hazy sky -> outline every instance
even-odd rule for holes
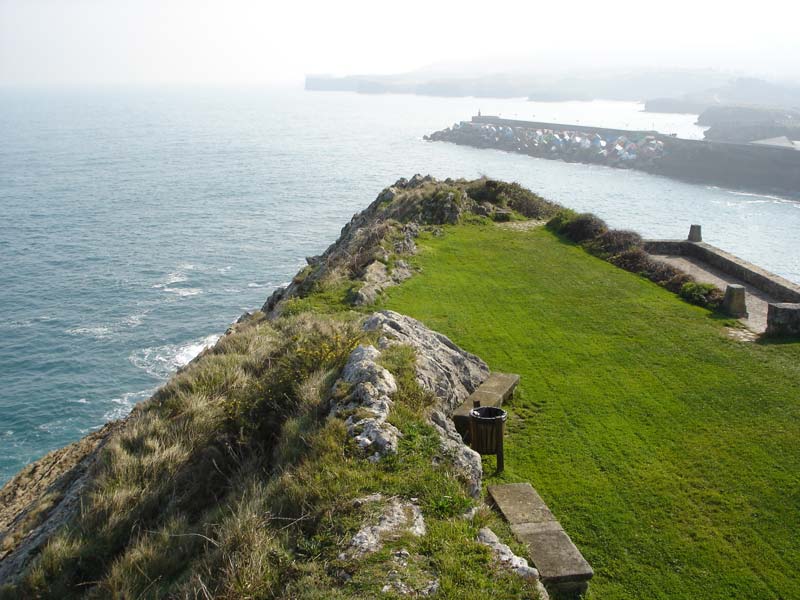
[[[369,0],[259,2],[249,0],[0,0],[0,84],[171,83],[239,83],[300,82],[305,73],[392,73],[415,69],[435,62],[500,57],[530,57],[531,63],[551,70],[616,66],[707,67],[800,80],[800,1],[628,0],[577,2],[566,0],[483,1]]]

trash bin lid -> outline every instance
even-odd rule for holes
[[[477,420],[488,421],[500,420],[505,421],[507,417],[507,412],[500,408],[489,406],[484,406],[480,407],[474,408],[470,411],[470,417]]]

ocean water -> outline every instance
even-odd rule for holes
[[[78,90],[0,90],[0,391],[0,484],[25,464],[127,412],[224,331],[243,311],[260,306],[275,287],[285,282],[304,264],[304,256],[322,253],[353,213],[366,206],[385,185],[418,172],[447,177],[486,175],[519,181],[545,196],[577,209],[594,211],[615,226],[635,229],[648,236],[684,237],[691,223],[702,223],[706,240],[795,281],[800,281],[800,257],[796,248],[800,226],[800,203],[780,198],[687,184],[642,173],[536,159],[506,153],[423,141],[421,136],[477,112],[613,126],[651,127],[689,137],[703,136],[689,115],[645,115],[638,104],[609,102],[543,104],[520,100],[448,99],[264,89],[137,88]]]

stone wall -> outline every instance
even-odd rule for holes
[[[645,250],[651,254],[689,256],[702,261],[722,271],[747,283],[773,297],[780,302],[800,303],[800,287],[785,279],[713,246],[703,242],[690,242],[686,240],[647,240],[645,244]]]
[[[766,334],[769,336],[800,336],[800,304],[796,303],[777,303],[769,305],[768,309],[767,326]]]

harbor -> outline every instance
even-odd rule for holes
[[[431,141],[443,141],[480,148],[491,148],[540,158],[639,170],[691,182],[751,191],[783,195],[800,200],[800,153],[794,148],[747,143],[736,143],[685,139],[655,131],[615,129],[580,125],[507,119],[481,114],[424,137]]]

